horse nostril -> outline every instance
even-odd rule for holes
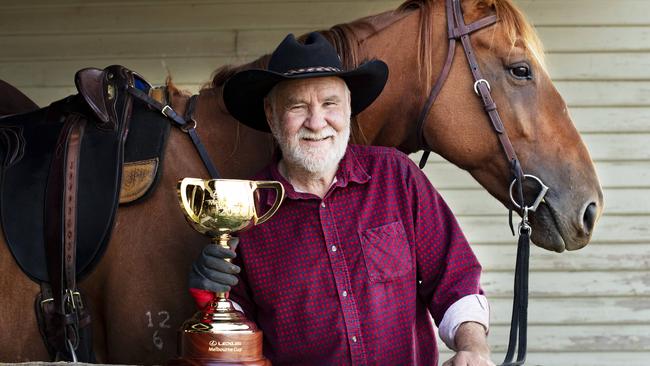
[[[583,230],[585,235],[589,236],[592,232],[593,228],[594,228],[597,216],[597,208],[596,203],[592,202],[586,208],[583,215]]]

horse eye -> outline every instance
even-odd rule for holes
[[[510,71],[511,75],[518,79],[532,79],[532,77],[530,69],[528,65],[515,65],[517,66],[510,67]]]

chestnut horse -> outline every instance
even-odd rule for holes
[[[175,183],[183,177],[208,177],[187,135],[175,129],[170,136],[164,161],[163,175],[154,194],[144,202],[120,208],[109,247],[99,265],[80,285],[89,297],[92,309],[95,350],[99,361],[114,363],[163,363],[176,353],[176,328],[196,310],[187,290],[187,276],[190,264],[208,241],[186,223],[176,198]],[[554,87],[544,66],[539,42],[530,25],[510,0],[463,0],[462,4],[466,24],[494,13],[499,17],[497,23],[472,34],[471,41],[485,77],[489,82],[502,119],[525,172],[539,177],[551,187],[539,209],[531,215],[534,242],[541,247],[558,252],[579,249],[588,243],[602,207],[602,192],[590,156],[571,120],[565,103]],[[444,0],[410,0],[398,9],[338,26],[323,32],[336,46],[347,66],[372,58],[384,59],[390,70],[388,84],[379,99],[355,120],[353,141],[357,143],[394,146],[407,153],[419,150],[416,122],[431,88],[445,61],[447,34]],[[508,165],[480,102],[472,88],[473,80],[463,52],[455,54],[448,78],[425,120],[424,139],[433,151],[469,173],[500,202],[512,209],[508,193],[510,179]],[[211,85],[200,91],[195,117],[198,122],[198,132],[222,175],[229,178],[248,177],[268,163],[274,146],[270,135],[251,130],[228,115],[222,100],[222,86],[227,77],[237,70],[265,66],[268,56],[249,64],[217,71]],[[33,302],[39,287],[20,272],[3,242],[0,246],[0,287],[4,301],[0,302],[0,361],[46,360],[48,356],[43,345],[34,319]],[[188,95],[175,91],[173,107],[182,114]]]

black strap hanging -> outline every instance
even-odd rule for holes
[[[513,305],[508,348],[503,362],[500,366],[507,366],[522,365],[525,363],[527,346],[527,320],[528,298],[530,238],[531,228],[527,225],[520,225],[515,273]],[[515,347],[517,350],[517,357],[514,361]]]
[[[159,111],[173,122],[178,127],[189,135],[209,174],[214,179],[219,179],[220,175],[218,171],[209,156],[205,147],[200,140],[196,130],[197,124],[196,120],[192,116],[195,106],[197,96],[195,95],[190,98],[188,109],[188,119],[181,118],[169,105],[163,105],[142,91],[133,87],[129,87],[128,92],[137,98]]]

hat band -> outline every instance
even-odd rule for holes
[[[342,71],[338,68],[334,67],[318,66],[320,67],[313,67],[297,69],[288,70],[288,71],[283,73],[284,76],[288,76],[292,75],[305,73],[322,72],[338,72]]]

